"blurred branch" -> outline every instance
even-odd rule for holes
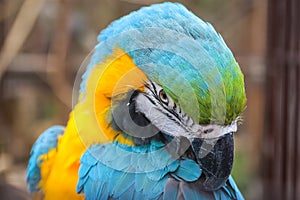
[[[47,71],[52,73],[48,73],[47,80],[55,95],[66,105],[71,108],[72,87],[66,80],[66,74],[65,76],[66,68],[66,61],[68,48],[70,40],[70,17],[72,1],[70,0],[60,0],[59,12],[56,25],[54,38],[48,55],[47,66]]]
[[[22,6],[21,7],[19,12],[4,42],[4,44],[0,53],[0,80],[2,76],[8,65],[9,65],[16,55],[21,48],[23,44],[31,30],[41,10],[44,0],[25,0]]]

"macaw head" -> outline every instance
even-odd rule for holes
[[[231,52],[221,37],[210,24],[203,21],[197,17],[180,4],[174,3],[164,3],[143,8],[124,17],[114,22],[101,32],[98,38],[99,42],[95,49],[82,81],[80,100],[75,109],[78,123],[77,128],[82,138],[90,143],[100,142],[104,143],[115,141],[129,145],[143,145],[153,139],[162,141],[166,144],[172,143],[168,148],[172,155],[179,159],[185,156],[195,160],[199,165],[203,172],[198,181],[203,189],[210,190],[215,190],[224,185],[231,172],[233,161],[233,133],[237,131],[237,123],[241,114],[245,107],[246,100],[243,75]]]

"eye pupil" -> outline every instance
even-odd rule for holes
[[[169,102],[167,94],[162,90],[160,90],[159,95],[160,99],[162,102],[167,104]]]

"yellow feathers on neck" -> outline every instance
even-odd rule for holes
[[[135,89],[143,90],[145,80],[147,80],[146,76],[134,63],[131,57],[122,50],[118,48],[109,56],[105,58],[103,62],[100,63],[93,68],[87,81],[86,88],[85,87],[86,92],[85,96],[81,95],[80,100],[74,109],[74,118],[76,122],[76,127],[81,138],[84,144],[87,145],[98,143],[104,143],[113,141],[117,141],[124,144],[132,145],[131,139],[127,138],[121,133],[114,130],[109,124],[110,114],[110,110],[112,107],[112,103],[111,99],[117,95],[124,94],[130,90]]]

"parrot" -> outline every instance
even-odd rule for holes
[[[71,112],[66,126],[53,126],[42,133],[32,147],[27,169],[28,190],[33,196],[41,193],[42,199],[86,199],[90,200],[105,199],[200,199],[244,199],[231,174],[234,158],[234,135],[241,121],[241,116],[246,106],[246,97],[243,74],[232,53],[220,35],[209,22],[205,22],[179,3],[164,2],[143,7],[116,20],[102,30],[97,38],[99,42],[92,51],[81,77],[78,100]]]

